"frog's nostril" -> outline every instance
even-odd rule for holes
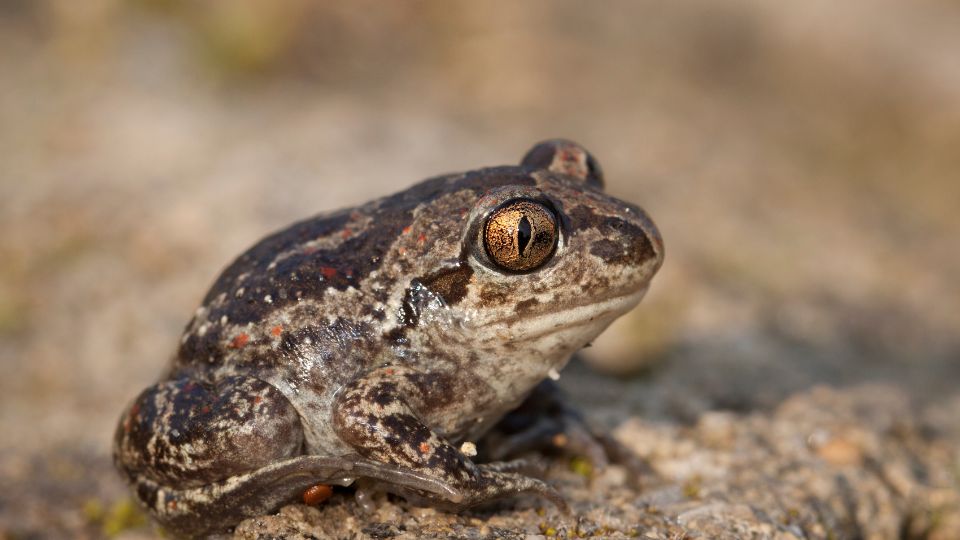
[[[623,219],[612,217],[610,217],[605,219],[602,226],[610,232],[619,232],[625,229],[628,225]]]

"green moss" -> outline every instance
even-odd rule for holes
[[[698,477],[694,477],[687,481],[683,486],[683,495],[688,498],[692,499],[696,499],[700,498],[701,494],[701,479]]]
[[[96,524],[103,521],[105,514],[103,504],[97,499],[92,498],[85,501],[82,506],[81,512],[87,522],[91,524]]]
[[[550,526],[545,523],[540,523],[540,532],[544,535],[548,537],[557,537],[557,531],[554,527]]]
[[[124,499],[114,504],[103,519],[102,531],[108,537],[113,537],[127,530],[144,526],[147,522],[146,517],[135,503],[130,499]]]
[[[570,460],[570,469],[577,474],[587,478],[591,476],[593,472],[593,465],[588,459],[581,457],[576,457]]]

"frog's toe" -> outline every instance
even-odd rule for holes
[[[532,458],[524,458],[522,459],[516,459],[508,461],[500,461],[485,463],[480,467],[489,471],[509,473],[516,473],[541,478],[544,476],[547,470],[548,464],[544,459]]]
[[[501,498],[524,493],[534,494],[549,501],[561,511],[566,514],[572,513],[570,508],[563,496],[551,485],[542,480],[514,472],[501,472],[481,464],[482,477],[477,489],[472,490],[463,502],[465,506],[471,506]]]
[[[600,434],[594,433],[594,442],[598,444],[608,461],[625,468],[627,472],[628,483],[635,488],[641,487],[641,478],[653,474],[653,470],[648,462],[639,456],[614,437],[608,434]]]
[[[594,467],[602,470],[608,466],[610,459],[604,441],[604,436],[593,430],[580,419],[570,419],[564,423],[563,430],[551,439],[551,443],[570,454],[583,456],[590,460]]]

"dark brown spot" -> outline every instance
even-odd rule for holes
[[[639,265],[656,257],[653,247],[648,237],[639,230],[639,234],[626,234],[619,237],[616,241],[606,238],[592,243],[590,253],[600,258],[607,264],[622,265]]]
[[[157,486],[143,482],[139,482],[137,485],[137,498],[144,503],[147,508],[154,508],[158,498],[158,490]]]
[[[536,298],[531,298],[518,302],[515,306],[515,310],[516,314],[521,315],[528,313],[533,310],[531,309],[540,303]]]
[[[488,284],[479,290],[479,297],[483,305],[496,305],[505,303],[510,295],[510,291],[504,289],[495,285]]]
[[[422,279],[423,284],[442,298],[447,305],[454,305],[461,301],[467,293],[470,280],[473,274],[472,268],[467,263],[462,263],[454,267],[441,270]]]
[[[389,405],[398,401],[397,387],[396,383],[390,382],[382,382],[374,387],[372,387],[366,398],[371,402],[383,407],[387,407]]]
[[[411,414],[405,413],[387,414],[382,420],[382,425],[385,429],[387,433],[399,441],[407,444],[413,448],[418,448],[420,444],[427,442],[432,437],[432,432]]]
[[[656,253],[649,237],[644,229],[633,223],[618,217],[598,214],[591,208],[580,204],[569,211],[569,215],[574,224],[574,235],[586,229],[595,229],[605,237],[591,244],[590,252],[609,264],[628,265],[637,265],[656,258]],[[639,208],[624,204],[636,215],[641,217],[646,216]]]
[[[449,374],[433,372],[421,373],[416,372],[407,374],[406,379],[416,387],[420,395],[427,397],[423,406],[423,412],[429,412],[446,407],[461,397],[455,390],[456,383]]]

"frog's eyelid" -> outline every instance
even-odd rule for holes
[[[603,172],[597,160],[586,148],[572,141],[558,138],[542,141],[533,146],[524,156],[521,161],[521,165],[549,171],[556,174],[565,175],[600,190],[604,190],[605,184]]]

